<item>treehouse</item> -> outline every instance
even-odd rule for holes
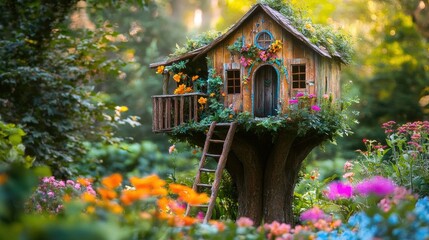
[[[210,77],[208,73],[211,68],[222,80],[221,91],[225,108],[232,108],[234,112],[249,112],[257,119],[284,113],[288,110],[289,100],[296,98],[297,94],[313,96],[332,95],[335,99],[340,93],[340,76],[341,64],[346,62],[338,52],[329,52],[326,47],[316,45],[293,26],[287,17],[267,5],[257,3],[243,17],[226,32],[207,45],[164,61],[151,64],[151,68],[158,68],[158,72],[164,75],[163,95],[153,97],[153,132],[166,132],[185,122],[194,121],[199,121],[199,107],[198,98],[207,97],[207,88],[197,88],[194,83],[195,78],[206,79]],[[176,72],[167,71],[168,67],[179,63],[183,64],[182,68]],[[169,83],[171,75],[177,84],[175,92]],[[311,25],[306,24],[304,31],[315,31]]]
[[[193,189],[200,191],[211,190],[209,204],[202,206],[187,206],[186,215],[190,213],[193,207],[206,207],[205,222],[210,219],[216,200],[223,169],[228,171],[237,190],[238,217],[245,216],[251,218],[256,224],[275,221],[293,223],[294,219],[292,207],[294,189],[302,162],[314,147],[329,139],[339,132],[348,130],[343,123],[342,104],[337,104],[332,100],[339,97],[341,64],[348,62],[349,57],[348,44],[344,38],[324,28],[296,20],[291,8],[275,6],[278,11],[265,4],[257,3],[243,17],[226,32],[208,41],[207,37],[201,38],[199,42],[191,42],[182,53],[161,62],[151,64],[163,78],[163,95],[153,96],[153,132],[167,132],[180,139],[202,147],[202,155],[194,183]],[[220,119],[219,123],[213,121],[208,129],[205,125],[209,119]],[[206,167],[207,160],[215,160],[216,166]],[[290,12],[292,16],[284,16],[280,12]],[[213,182],[203,183],[204,179],[214,179]],[[215,177],[200,177],[212,173]],[[185,124],[191,121],[198,124]]]

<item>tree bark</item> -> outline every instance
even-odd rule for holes
[[[297,131],[291,131],[283,130],[273,135],[269,132],[263,133],[246,132],[242,131],[236,132],[228,158],[226,165],[226,169],[230,174],[237,188],[238,196],[238,217],[247,217],[253,220],[255,225],[259,225],[263,222],[268,223],[275,221],[291,224],[295,223],[292,206],[294,196],[294,192],[302,162],[310,152],[329,137],[325,135],[318,135],[312,131],[304,136],[298,136]],[[199,145],[203,144],[202,137],[193,136],[192,143]],[[221,149],[211,149],[211,151],[218,151]]]

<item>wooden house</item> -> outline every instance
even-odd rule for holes
[[[223,80],[224,106],[232,108],[236,112],[249,112],[256,118],[261,118],[287,112],[289,101],[295,98],[298,93],[319,96],[329,94],[336,98],[340,93],[340,76],[341,64],[345,62],[339,53],[330,54],[325,47],[315,45],[291,24],[289,20],[279,12],[266,5],[259,3],[251,8],[244,16],[225,33],[207,45],[177,57],[171,58],[165,61],[151,64],[150,67],[155,68],[162,66],[168,66],[187,59],[190,66],[198,66],[200,77],[207,77],[207,69],[214,69]],[[191,120],[198,121],[198,98],[205,96],[203,92],[175,95],[168,92],[168,84],[171,74],[164,72],[164,80],[163,95],[153,97],[154,110],[153,131],[158,132],[168,131],[184,122]],[[313,26],[309,25],[307,30],[311,31]]]

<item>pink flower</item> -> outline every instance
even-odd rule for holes
[[[261,60],[265,62],[266,60],[267,62],[268,57],[267,53],[264,51],[260,51],[259,54],[259,58],[260,56]]]
[[[309,99],[316,98],[316,95],[312,94],[308,94],[310,95],[307,97],[311,98]]]
[[[325,219],[326,217],[325,213],[321,209],[317,207],[312,207],[314,208],[305,211],[301,214],[300,219],[303,221],[310,221],[315,222],[320,219]]]
[[[325,99],[329,99],[329,95],[327,94],[323,94],[323,98]]]
[[[251,65],[252,61],[251,59],[248,59],[243,56],[240,58],[240,63],[243,67],[247,67],[247,66]]]
[[[348,172],[344,174],[343,177],[344,178],[346,179],[351,178],[355,175],[354,174],[353,172]]]
[[[290,101],[289,99],[289,104],[298,104],[298,100],[296,99],[291,99]]]
[[[299,97],[297,98],[302,97],[304,96],[304,93],[300,92],[299,91],[296,95],[296,97]]]
[[[376,176],[372,178],[364,181],[358,184],[355,188],[356,191],[360,194],[366,196],[366,195],[370,195],[385,196],[394,192],[396,185],[390,180],[380,176]]]
[[[291,227],[289,224],[281,223],[275,221],[270,224],[264,224],[264,228],[268,233],[269,231],[268,238],[269,239],[274,239],[271,237],[278,237],[289,233],[291,229]]]
[[[340,183],[342,182],[333,182],[328,185],[328,191],[327,195],[328,199],[332,200],[343,199],[348,199],[352,197],[353,189],[351,185]]]
[[[313,105],[312,107],[311,105],[311,110],[315,111],[316,112],[320,111],[322,109],[317,105]]]
[[[203,220],[205,216],[203,212],[200,211],[200,213],[199,211],[196,217],[197,219],[202,221]]]
[[[254,223],[250,218],[244,217],[240,217],[236,222],[237,226],[242,227],[249,227],[253,226],[253,222]]]
[[[353,165],[350,161],[346,161],[344,165],[344,172],[351,170],[352,170],[353,166]]]

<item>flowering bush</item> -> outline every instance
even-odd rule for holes
[[[46,214],[57,214],[63,211],[64,203],[69,202],[73,198],[79,197],[81,194],[86,193],[91,195],[95,197],[96,194],[92,187],[91,180],[83,178],[78,178],[76,181],[70,180],[65,181],[61,180],[57,180],[53,176],[49,177],[45,177],[41,179],[40,183],[35,191],[31,196],[26,205],[27,212],[34,212]]]
[[[102,179],[100,185],[94,193],[90,181],[84,179],[61,182],[51,177],[43,178],[36,192],[42,189],[46,192],[53,191],[55,187],[61,188],[69,186],[73,191],[79,189],[80,191],[74,192],[69,202],[66,198],[57,198],[58,201],[46,201],[53,204],[45,209],[57,209],[58,203],[63,202],[64,210],[61,215],[55,211],[47,218],[39,214],[31,215],[31,211],[24,217],[16,216],[8,220],[0,219],[0,237],[16,239],[20,236],[49,239],[52,234],[60,232],[69,238],[90,239],[229,239],[360,239],[388,238],[393,239],[427,239],[429,235],[429,198],[418,200],[408,192],[397,188],[391,193],[385,196],[375,196],[385,204],[388,200],[390,208],[385,208],[381,203],[354,215],[345,223],[330,214],[325,213],[321,208],[315,207],[301,214],[302,225],[293,226],[275,221],[258,227],[249,218],[241,218],[236,221],[212,221],[203,224],[199,218],[184,216],[185,203],[197,204],[208,202],[208,197],[204,194],[196,194],[191,188],[177,184],[168,184],[154,174],[143,178],[133,177],[129,179],[130,186],[125,185],[122,176],[118,174],[113,174]],[[4,196],[4,191],[12,186],[29,191],[30,187],[22,188],[21,184],[28,184],[28,179],[22,182],[23,176],[30,176],[30,170],[3,172],[0,176],[5,176],[0,183],[0,196]],[[365,183],[376,187],[378,185],[371,180]],[[1,197],[0,206],[5,206],[5,198]],[[0,211],[3,217],[4,212]]]
[[[382,125],[387,135],[386,141],[387,145],[381,143],[374,140],[363,139],[366,149],[365,151],[360,150],[361,157],[360,161],[356,161],[360,167],[356,172],[361,177],[369,177],[375,175],[390,176],[396,183],[409,188],[412,192],[417,193],[421,196],[429,196],[429,172],[426,170],[429,169],[429,161],[427,161],[429,154],[429,121],[422,121],[412,122],[400,125],[396,124],[393,120]]]

